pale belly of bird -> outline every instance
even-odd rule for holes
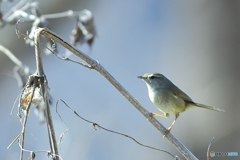
[[[156,105],[160,111],[165,112],[163,113],[173,114],[175,115],[180,113],[184,111],[185,111],[185,103],[182,99],[174,97],[168,96],[166,97],[172,97],[167,99],[165,97],[161,96],[157,96],[157,97],[152,95],[150,98],[152,102],[152,103]],[[178,103],[178,107],[177,105]]]

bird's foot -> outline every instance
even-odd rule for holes
[[[154,113],[149,113],[149,117],[148,115],[147,121],[154,116]]]
[[[165,129],[165,133],[163,137],[165,137],[170,133],[171,129],[170,126],[166,131]]]

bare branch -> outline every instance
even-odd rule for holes
[[[99,63],[80,51],[76,49],[76,48],[65,41],[60,37],[51,31],[45,28],[43,29],[39,29],[35,32],[41,32],[41,34],[46,36],[51,39],[60,44],[74,54],[83,60],[88,64],[94,69],[97,71],[109,81],[125,98],[149,120],[152,124],[154,126],[164,135],[165,135],[166,128],[155,118],[153,117],[149,117],[150,113],[129,93],[109,72]],[[165,136],[185,158],[190,159],[196,160],[197,158],[179,141],[170,133]]]
[[[21,67],[22,66],[22,62],[9,50],[3,46],[1,44],[0,46],[0,51],[4,53],[5,55],[9,57],[9,59],[13,61],[17,66]]]
[[[20,17],[30,20],[32,20],[32,21],[38,18],[34,15],[28,13],[21,10],[18,10],[14,12],[15,13],[11,15],[8,19],[9,23],[10,22],[17,18],[18,17]]]
[[[66,129],[65,130],[60,136],[58,144],[61,151],[60,143],[61,144],[63,137],[65,134],[69,129],[67,125],[62,118],[57,109],[58,103],[58,102],[57,100],[56,107],[56,112],[64,125],[65,125]],[[61,99],[61,101],[62,101],[62,100]],[[63,101],[63,103],[64,103],[64,102]]]
[[[72,17],[78,15],[79,11],[75,12],[71,10],[63,12],[60,13],[48,14],[46,14],[41,16],[45,19],[54,19],[59,18]]]
[[[8,150],[12,145],[12,144],[18,140],[19,140],[19,137],[22,136],[22,132],[20,133],[19,134],[12,142],[11,142],[7,148]]]
[[[41,150],[33,151],[25,149],[21,147],[20,143],[18,143],[20,148],[21,148],[21,150],[25,152],[29,152],[30,154],[31,159],[33,155],[32,154],[45,152],[46,154],[47,152],[47,157],[52,156],[50,157],[56,156],[54,157],[58,157],[62,160],[63,160],[61,156],[59,155],[55,155],[50,152],[51,151],[45,150]]]
[[[209,158],[210,153],[210,149],[211,145],[214,140],[214,137],[213,137],[209,144],[207,152],[207,160],[210,160],[210,156]]]
[[[13,7],[12,7],[10,11],[5,14],[3,18],[6,19],[8,19],[6,18],[13,14],[16,10],[18,10],[28,3],[30,1],[28,0],[22,0],[18,3]]]
[[[23,14],[23,16],[28,16],[28,14],[24,14],[23,12],[28,9],[32,6],[36,5],[38,3],[36,2],[32,2],[29,0],[22,0],[12,8],[11,9],[9,12],[4,15],[2,19],[2,24],[1,22],[0,26],[3,27],[7,24],[11,24],[15,23],[16,19],[19,15]],[[20,11],[20,12],[16,12],[16,11]],[[20,13],[21,11],[23,13]]]
[[[54,128],[52,120],[52,118],[50,110],[48,98],[47,94],[47,90],[48,86],[46,78],[44,73],[42,61],[40,45],[40,34],[43,29],[40,28],[35,31],[35,37],[34,35],[35,44],[36,64],[37,67],[36,74],[37,75],[42,78],[41,79],[40,82],[43,96],[44,102],[46,106],[46,118],[48,130],[49,137],[51,150],[51,153],[55,155],[58,155],[58,150],[57,145]],[[52,158],[55,160],[57,160],[60,158],[56,156]]]
[[[55,56],[64,61],[69,61],[75,63],[76,63],[83,66],[84,67],[89,68],[87,69],[92,69],[92,67],[88,65],[82,63],[74,60],[67,57],[63,57],[63,58],[58,56],[57,54],[53,53]]]
[[[61,102],[65,104],[65,106],[69,108],[73,113],[81,119],[89,123],[91,123],[95,130],[98,130],[95,128],[96,126],[100,129],[102,129],[108,132],[109,132],[123,136],[133,140],[135,142],[139,145],[141,146],[155,150],[164,152],[170,155],[174,158],[176,159],[174,160],[178,160],[180,159],[176,156],[175,156],[169,152],[165,150],[156,148],[146,145],[143,144],[138,141],[134,138],[128,135],[118,132],[105,128],[94,122],[86,119],[82,117],[75,111],[64,101],[61,98],[60,100]],[[66,124],[64,122],[57,109],[58,107],[59,99],[56,104],[56,111],[60,118],[66,127]],[[65,129],[65,131],[64,134],[66,131]],[[68,131],[68,128],[67,129]]]

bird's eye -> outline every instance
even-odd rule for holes
[[[154,79],[155,77],[156,76],[151,76],[150,79]]]

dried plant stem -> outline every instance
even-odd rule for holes
[[[114,77],[108,73],[108,71],[99,63],[83,53],[65,41],[60,37],[51,31],[45,28],[41,28],[36,30],[36,31],[60,44],[74,54],[83,60],[89,65],[91,69],[95,69],[97,71],[109,81],[125,98],[149,120],[164,136],[165,134],[166,128],[158,121],[153,117],[149,117],[150,113],[129,93]],[[196,160],[197,158],[179,141],[170,133],[165,136],[183,156],[187,159]]]
[[[22,142],[21,147],[22,149],[21,148],[20,160],[24,159],[23,158],[23,150],[24,146],[25,134],[26,125],[28,117],[31,104],[34,94],[36,87],[36,83],[37,85],[36,79],[34,79],[33,88],[33,90],[29,101],[28,105],[26,109],[26,112],[23,124],[22,133],[21,138],[22,136]]]
[[[214,140],[214,137],[213,137],[209,144],[207,152],[207,160],[210,160],[210,156],[209,158],[210,153],[210,149],[211,145]]]
[[[12,60],[17,66],[22,67],[22,63],[11,51],[4,47],[5,46],[0,45],[0,51],[2,52]]]
[[[39,76],[44,76],[44,72],[43,68],[42,59],[40,45],[40,32],[35,32],[35,37],[34,35],[35,39],[34,38],[35,42],[35,47],[36,61],[37,71],[36,69],[37,73],[35,73]]]
[[[52,159],[57,160],[59,159],[59,157],[55,155],[58,155],[57,141],[56,140],[55,133],[50,110],[49,103],[47,95],[47,88],[48,86],[46,78],[44,73],[42,61],[40,46],[40,34],[42,29],[38,29],[41,31],[39,32],[35,32],[35,47],[36,61],[37,69],[35,74],[43,79],[40,80],[44,102],[46,106],[46,119],[48,131],[50,144],[51,152],[53,156]]]
[[[4,15],[3,19],[5,19],[15,12],[17,10],[24,6],[27,2],[28,3],[29,0],[22,0],[13,7]]]
[[[24,11],[30,8],[32,4],[30,1],[31,0],[22,0],[18,3],[12,8],[3,16],[2,21],[0,24],[0,27],[4,27],[6,24],[11,23],[14,21],[14,20],[18,15],[19,14],[15,12],[20,10],[23,11]]]
[[[71,17],[75,16],[80,12],[75,12],[71,10],[63,12],[59,13],[49,14],[42,15],[43,18],[46,19],[53,19],[60,18]]]
[[[45,100],[46,104],[46,118],[48,130],[50,142],[51,151],[53,154],[54,155],[58,155],[57,141],[55,135],[54,127],[52,122],[52,118],[49,105],[47,96]],[[60,158],[56,157],[54,158],[57,160]]]

